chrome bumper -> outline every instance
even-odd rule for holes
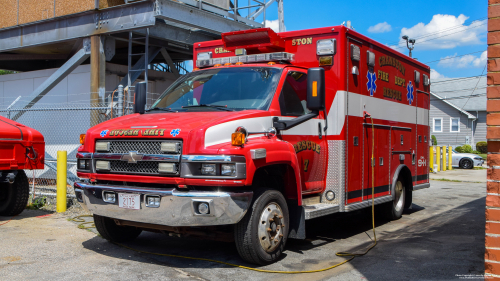
[[[252,201],[253,192],[216,192],[194,191],[179,191],[175,189],[160,189],[102,185],[79,182],[74,184],[75,191],[77,198],[85,209],[97,215],[118,219],[138,222],[171,226],[208,226],[234,224],[240,221],[246,213]],[[140,210],[119,208],[117,199],[115,203],[107,203],[103,201],[103,191],[110,192],[140,194]],[[160,207],[147,207],[145,203],[145,197],[148,195],[160,196]],[[209,203],[209,214],[199,214],[194,208],[201,202]]]

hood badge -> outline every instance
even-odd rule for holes
[[[122,155],[121,160],[124,161],[128,161],[128,163],[131,163],[136,164],[137,162],[142,160],[144,155],[142,154],[138,154],[138,152],[136,151],[131,151],[127,154]]]

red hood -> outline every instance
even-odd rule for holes
[[[85,145],[85,151],[93,151],[93,144],[96,139],[103,139],[108,138],[113,139],[118,138],[122,139],[149,138],[183,139],[186,149],[186,144],[191,143],[189,150],[193,153],[194,145],[191,141],[198,143],[203,143],[205,130],[210,127],[218,124],[238,119],[243,119],[256,117],[269,116],[270,112],[258,110],[247,110],[234,112],[224,111],[192,112],[133,114],[117,118],[104,122],[93,127],[88,130]],[[200,148],[198,144],[196,147]]]
[[[6,140],[19,141],[44,141],[42,134],[35,130],[17,122],[0,116],[0,139]]]

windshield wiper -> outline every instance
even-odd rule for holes
[[[182,106],[182,108],[199,107],[209,107],[218,109],[228,111],[234,111],[233,109],[229,109],[228,110],[227,105],[223,105],[205,104],[198,104],[200,105],[196,105]]]
[[[154,111],[158,110],[159,111],[178,112],[169,108],[153,108],[151,109],[146,110],[146,112]]]

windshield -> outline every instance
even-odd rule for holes
[[[156,100],[151,109],[158,108],[166,108],[178,111],[209,111],[220,110],[221,107],[232,110],[239,110],[252,109],[267,110],[269,106],[281,75],[282,70],[278,68],[264,67],[234,67],[232,68],[223,68],[211,69],[193,72],[178,80],[171,86]]]

